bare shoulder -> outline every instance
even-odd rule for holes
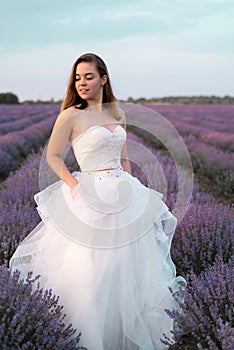
[[[120,109],[119,107],[118,112],[120,119],[120,121],[121,125],[126,126],[126,115],[123,109],[121,107]]]
[[[60,117],[62,119],[67,119],[73,117],[71,116],[82,114],[82,110],[79,109],[74,106],[72,106],[65,109],[66,110],[61,111],[58,117]]]
[[[77,117],[82,114],[82,111],[78,109],[74,106],[71,106],[60,112],[56,120],[56,124],[59,125],[63,124],[64,123],[73,124]]]

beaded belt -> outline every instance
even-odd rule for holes
[[[118,169],[116,168],[107,168],[105,169],[92,170],[82,171],[83,172],[95,172],[100,171],[113,170]]]
[[[94,170],[85,171],[81,171],[81,173],[86,173],[91,175],[92,174],[99,177],[100,179],[104,176],[112,175],[116,175],[118,178],[123,171],[123,170],[122,166],[119,166],[115,168],[110,168]],[[103,173],[97,175],[97,174],[99,171]]]

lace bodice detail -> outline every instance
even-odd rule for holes
[[[116,126],[113,132],[106,127],[99,125],[94,125],[86,130],[75,139],[72,143],[72,145],[76,159],[82,171],[87,171],[98,170],[112,167],[115,168],[121,165],[121,152],[124,144],[126,140],[126,132],[124,128],[120,125]]]

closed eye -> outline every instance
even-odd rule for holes
[[[75,78],[75,81],[79,81],[81,79],[79,78]],[[94,77],[90,78],[85,78],[88,80],[92,80],[93,78]]]

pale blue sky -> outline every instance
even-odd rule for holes
[[[118,98],[125,99],[129,97],[157,97],[173,95],[234,95],[234,28],[233,24],[234,12],[234,0],[122,0],[117,1],[45,0],[0,0],[1,7],[0,18],[1,37],[0,42],[0,92],[12,91],[18,95],[21,101],[27,99],[38,99],[63,98],[71,68],[76,58],[86,52],[93,52],[101,56],[108,66],[114,91]]]

